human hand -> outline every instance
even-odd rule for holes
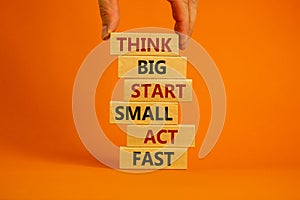
[[[179,43],[180,49],[185,49],[187,45],[189,36],[192,34],[195,22],[197,10],[198,0],[166,0],[170,2],[172,9],[173,17],[175,21],[175,25],[174,29],[179,35],[180,39]],[[105,40],[109,39],[111,32],[115,31],[118,25],[119,17],[118,0],[98,0],[99,4],[102,21],[102,39]]]

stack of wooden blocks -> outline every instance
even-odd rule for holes
[[[187,58],[179,56],[178,39],[178,34],[136,33],[112,33],[110,41],[110,53],[113,55],[119,55],[118,62],[118,72],[119,78],[124,78],[124,101],[111,101],[110,106],[110,123],[127,124],[127,147],[120,147],[120,169],[187,169],[187,149],[194,146],[195,130],[195,126],[188,124],[179,124],[179,102],[185,102],[192,101],[192,79],[186,79],[187,65]]]

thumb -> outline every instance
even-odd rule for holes
[[[102,39],[105,40],[109,39],[110,35],[111,32],[115,31],[118,25],[119,21],[119,17],[118,0],[98,0],[102,22]]]

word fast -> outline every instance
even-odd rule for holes
[[[142,160],[141,159],[141,155],[142,153],[138,151],[134,151],[133,154],[133,165],[136,166],[138,160],[141,160],[141,165],[144,166],[147,164],[151,166],[155,165],[156,166],[161,166],[163,165],[165,160],[162,158],[163,156],[167,158],[167,166],[171,166],[171,156],[174,155],[174,152],[160,152],[160,151],[153,153],[155,154],[151,156],[151,153],[149,152],[145,152],[144,156],[143,156]]]
[[[165,169],[187,169],[187,148],[140,148],[120,147],[120,164],[119,162],[120,169],[160,169],[164,168]]]

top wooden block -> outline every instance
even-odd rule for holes
[[[157,33],[111,33],[110,42],[110,51],[111,55],[165,55],[174,56],[179,54],[179,49],[178,45],[179,41],[177,34]]]

